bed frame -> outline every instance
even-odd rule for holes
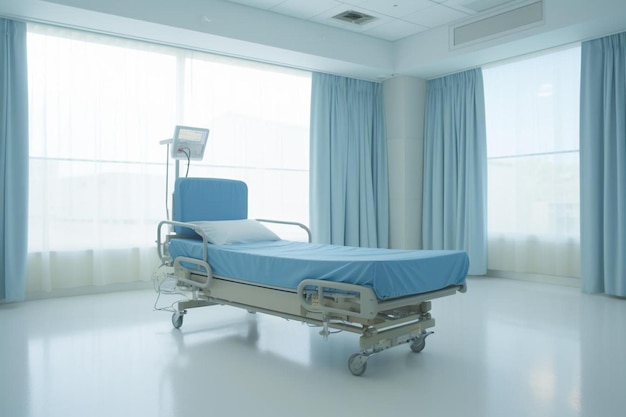
[[[365,372],[368,360],[375,354],[396,346],[408,343],[413,352],[421,352],[425,346],[426,338],[434,332],[428,330],[434,327],[435,321],[431,314],[431,300],[466,291],[466,284],[415,295],[379,301],[372,289],[368,287],[325,280],[309,279],[303,280],[295,291],[264,286],[214,275],[209,263],[207,243],[200,228],[186,222],[165,220],[159,223],[157,233],[157,243],[158,253],[164,265],[173,267],[172,276],[176,279],[178,288],[190,291],[192,299],[177,302],[171,319],[174,328],[179,329],[183,323],[183,318],[189,309],[217,305],[226,305],[298,321],[321,327],[320,335],[326,338],[332,333],[331,329],[352,332],[360,335],[360,351],[351,355],[348,360],[349,371],[356,376],[360,376]],[[203,260],[184,257],[170,258],[167,249],[172,239],[189,238],[189,228],[201,235],[205,246]],[[310,240],[311,234],[307,227],[299,223],[258,219],[262,221],[293,225],[305,229]],[[171,232],[172,230],[187,231],[182,233]],[[220,220],[214,217],[209,220]]]

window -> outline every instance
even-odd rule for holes
[[[572,277],[579,277],[579,113],[580,47],[574,47],[500,65],[495,65],[484,69],[488,154],[488,226],[489,270],[495,270]]]
[[[207,176],[240,179],[247,182],[250,190],[249,216],[308,221],[308,155],[310,74],[306,72],[135,41],[34,24],[29,26],[28,45],[30,120],[30,192],[28,290],[32,291],[149,279],[152,270],[157,264],[155,242],[157,223],[166,217],[166,171],[167,149],[158,142],[171,137],[176,124],[207,127],[210,133],[204,160],[191,162],[189,176]],[[181,162],[181,174],[185,176],[186,162]]]

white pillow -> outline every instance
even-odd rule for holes
[[[205,235],[209,243],[225,245],[235,243],[249,243],[261,241],[275,241],[280,239],[277,235],[259,222],[252,219],[245,219],[241,220],[207,221],[202,221],[190,222],[201,228]]]

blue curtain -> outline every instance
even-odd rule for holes
[[[486,275],[487,267],[486,210],[486,131],[482,70],[476,69],[432,80],[427,83],[424,144],[423,226],[423,245],[425,249],[467,250],[470,261],[470,275]]]
[[[25,278],[27,247],[28,157],[28,104],[26,42],[26,23],[0,19],[0,165],[0,199],[2,218],[0,225],[0,301],[18,301],[25,298]]]
[[[350,246],[373,247],[389,247],[389,211],[387,153],[381,84],[314,72],[312,80],[311,117],[311,163],[310,206],[311,228],[316,242]]]
[[[583,291],[593,293],[604,293],[617,296],[626,297],[626,33],[611,36],[582,43],[581,57],[580,144],[581,230],[581,274]]]

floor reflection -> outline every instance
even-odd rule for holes
[[[469,292],[433,301],[434,334],[427,339],[425,351],[415,354],[405,344],[377,354],[368,363],[367,373],[360,377],[351,376],[347,366],[348,357],[358,350],[358,334],[337,333],[324,340],[318,329],[293,321],[224,306],[190,309],[180,330],[172,329],[170,314],[152,310],[154,293],[146,291],[40,301],[0,307],[0,329],[4,333],[0,345],[0,414],[13,417],[122,416],[195,417],[215,413],[238,415],[316,416],[320,414],[372,416],[395,414],[415,414],[446,417],[621,416],[626,408],[626,400],[621,392],[626,383],[626,300],[581,294],[579,289],[486,278],[469,280]]]

